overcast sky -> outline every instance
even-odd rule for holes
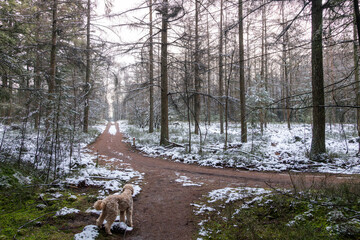
[[[105,16],[105,1],[97,1],[95,11],[99,17],[92,22],[96,25],[101,28],[101,31],[95,31],[95,34],[108,41],[116,43],[129,43],[136,42],[139,38],[145,34],[145,33],[138,30],[132,29],[128,27],[117,27],[114,25],[123,24],[132,20],[142,18],[146,14],[148,10],[146,9],[134,11],[129,10],[137,8],[145,0],[112,0],[112,5],[110,15],[118,14],[122,13],[129,11],[125,16],[124,14],[120,17],[109,18]],[[135,61],[131,55],[121,56],[115,53],[116,61],[129,63]]]

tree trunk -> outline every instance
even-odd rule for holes
[[[246,111],[246,107],[245,92],[246,94],[245,86],[244,65],[244,50],[243,29],[243,5],[242,0],[239,0],[238,5],[238,10],[239,32],[239,61],[240,69],[239,67],[240,72],[239,74],[240,96],[240,111],[241,133],[241,141],[243,142],[247,142],[247,132]]]
[[[312,52],[311,58],[312,68],[312,88],[313,110],[313,120],[312,139],[310,157],[313,159],[317,159],[319,155],[326,152],[325,141],[325,118],[324,95],[324,89],[323,66],[322,41],[322,0],[312,0],[312,7],[311,11],[312,19]]]
[[[265,44],[265,4],[262,8],[262,19],[261,38],[261,50],[260,69],[260,73],[261,79],[260,86],[264,88],[265,88]],[[262,107],[260,110],[260,118],[261,134],[263,134],[263,130],[265,125],[265,109]],[[262,4],[264,4],[264,0],[262,2]]]
[[[360,18],[359,5],[358,0],[353,0],[354,8],[355,17],[357,32],[358,40],[359,46],[360,44]]]
[[[201,83],[199,70],[200,64],[200,54],[199,56],[200,51],[200,47],[198,30],[199,16],[199,5],[198,0],[195,0],[195,57],[194,55],[195,60],[194,67],[195,87],[194,106],[195,130],[194,134],[199,134],[200,114],[200,95],[199,93],[201,89]]]
[[[8,92],[8,106],[6,107],[5,114],[5,119],[6,119],[5,123],[8,125],[9,125],[13,122],[12,119],[13,98],[13,80],[11,75],[10,77],[6,71],[3,76],[4,86],[6,86],[9,88],[5,90]]]
[[[355,0],[356,2],[356,6],[354,3],[354,13],[355,15],[353,33],[354,40],[353,44],[354,54],[354,68],[355,82],[356,106],[360,106],[360,85],[359,80],[360,82],[359,73],[359,55],[357,42],[355,41],[356,37],[360,39],[357,29],[359,23],[360,25],[360,22],[357,22],[357,18],[356,17],[359,12],[358,4],[357,0]],[[357,127],[358,137],[360,137],[360,110],[358,107],[356,110],[356,123]],[[360,153],[360,143],[359,141],[359,146],[357,155],[359,155]]]
[[[211,62],[210,43],[210,39],[209,24],[208,13],[207,16],[207,58],[208,56],[207,63],[208,66],[207,79],[208,84],[207,89],[207,95],[208,93],[207,102],[207,113],[208,123],[210,126],[211,120],[211,113],[210,109],[211,105],[210,106],[211,84]]]
[[[267,22],[266,9],[265,0],[263,4],[264,4],[262,12],[262,16],[263,34],[263,41],[264,57],[263,55],[264,69],[264,86],[267,93],[268,91],[268,57],[267,30]],[[266,109],[264,109],[264,124],[265,128],[267,128],[268,116],[268,110]]]
[[[168,0],[163,0],[163,6],[164,4],[162,15],[162,25],[161,32],[162,30],[161,39],[161,126],[160,145],[168,145],[169,141],[168,120],[168,88],[167,57],[167,32],[168,24],[167,20],[168,16]]]
[[[149,0],[149,12],[150,22],[150,26],[149,35],[150,33],[149,42],[149,77],[150,83],[149,81],[150,86],[149,99],[150,106],[149,107],[149,133],[152,133],[154,130],[154,99],[153,94],[154,96],[154,91],[153,84],[154,86],[153,79],[154,70],[153,51],[153,34],[152,5],[152,0]]]
[[[50,68],[49,77],[47,78],[48,86],[48,103],[47,112],[46,128],[47,130],[50,126],[50,116],[52,113],[54,109],[54,98],[55,88],[56,66],[56,56],[57,34],[57,8],[58,4],[57,0],[53,0],[52,13],[52,39],[51,43],[50,62]]]
[[[85,104],[84,109],[83,128],[83,132],[87,133],[88,131],[89,119],[90,97],[90,78],[91,70],[90,51],[90,32],[91,4],[90,0],[88,0],[87,5],[87,32],[86,53],[86,66],[85,87]]]
[[[250,32],[250,22],[248,22],[247,25],[246,29],[246,33],[247,39],[246,38],[247,46],[247,81],[248,85],[247,87],[251,88],[251,68],[250,51],[250,36],[249,38]]]
[[[35,102],[34,127],[37,130],[40,124],[40,116],[41,102],[41,98],[39,97],[40,93],[41,80],[40,69],[41,64],[40,51],[41,50],[39,42],[40,22],[40,14],[36,14],[36,20],[37,26],[35,29],[35,33],[36,51],[35,55],[34,72],[34,85],[36,93],[36,97],[37,101]]]
[[[282,38],[283,38],[282,48],[283,68],[283,83],[285,87],[285,112],[287,124],[287,126],[289,130],[291,129],[290,118],[290,97],[289,84],[288,57],[287,50],[289,41],[288,40],[288,35],[286,30],[285,29],[286,20],[285,17],[285,12],[284,14],[285,9],[284,2],[282,2],[282,18],[283,34]]]
[[[220,102],[219,109],[220,129],[220,134],[223,134],[224,132],[224,117],[223,101],[223,32],[222,28],[223,22],[223,0],[221,0],[220,19],[220,27],[219,31],[220,35],[219,42],[219,92]]]

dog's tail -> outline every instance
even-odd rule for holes
[[[94,207],[96,210],[100,210],[104,209],[105,205],[105,203],[101,200],[99,200],[95,202]]]

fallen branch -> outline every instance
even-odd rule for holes
[[[113,177],[109,177],[95,176],[89,176],[89,178],[96,178],[100,179],[113,180],[120,180],[117,178]]]
[[[51,214],[55,214],[56,212],[56,211],[54,212],[50,212],[43,215],[28,222],[18,228],[13,238],[15,240],[17,240],[16,236],[17,234],[20,230],[21,229],[27,225],[47,215]]]
[[[185,146],[172,142],[169,142],[169,145],[165,146],[168,147],[180,147],[185,148]]]

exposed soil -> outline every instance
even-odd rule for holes
[[[242,186],[255,187],[282,187],[289,188],[295,183],[302,186],[306,185],[310,186],[314,183],[320,183],[324,181],[344,181],[347,177],[337,175],[321,174],[299,174],[290,176],[286,173],[270,173],[243,171],[231,169],[226,169],[203,167],[173,162],[166,159],[146,157],[128,144],[123,142],[123,136],[120,132],[119,127],[116,123],[117,134],[113,135],[109,133],[110,122],[103,134],[99,136],[95,143],[88,147],[94,151],[111,158],[121,159],[124,163],[129,163],[134,170],[145,173],[141,194],[134,199],[134,229],[130,232],[126,232],[126,239],[137,239],[150,240],[157,239],[188,240],[193,238],[197,228],[197,223],[193,216],[191,204],[199,200],[201,196],[212,190],[227,187],[238,187]],[[182,176],[186,176],[194,182],[202,182],[203,186],[182,186],[182,184],[174,181],[179,178],[176,173]],[[114,234],[110,239],[124,239],[123,235]]]

